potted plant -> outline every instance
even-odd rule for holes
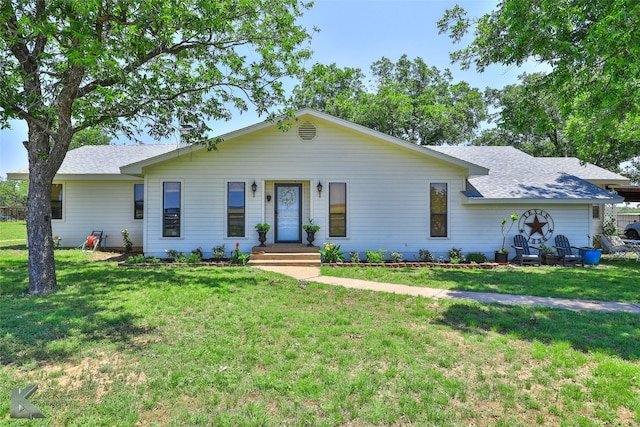
[[[312,247],[313,246],[313,242],[315,239],[315,234],[319,229],[320,231],[320,226],[316,225],[313,223],[313,219],[309,219],[309,224],[307,224],[303,225],[303,229],[306,231],[307,235],[308,247]]]
[[[259,237],[260,247],[265,247],[266,237],[266,235],[270,229],[270,225],[267,223],[259,223],[255,225],[255,229],[257,230]]]
[[[501,233],[503,237],[502,246],[499,250],[495,251],[495,262],[500,263],[508,263],[508,251],[506,247],[506,238],[512,228],[514,224],[518,219],[518,214],[512,213],[509,218],[505,217],[501,219]],[[509,220],[511,221],[507,228],[507,224]]]
[[[546,265],[558,265],[558,257],[555,251],[555,248],[551,246],[546,246],[544,242],[540,242],[539,248],[541,256],[542,263]]]

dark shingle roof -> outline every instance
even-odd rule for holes
[[[446,147],[438,146],[431,149],[486,167],[491,171],[486,175],[469,177],[466,196],[473,199],[607,199],[616,198],[615,195],[589,182],[611,181],[611,183],[625,181],[625,177],[590,164],[581,165],[577,158],[536,158],[514,148],[506,146],[464,146]]]

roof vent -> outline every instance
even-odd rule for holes
[[[298,134],[299,138],[303,141],[310,141],[314,140],[317,134],[317,130],[314,124],[310,122],[303,122],[298,128]]]

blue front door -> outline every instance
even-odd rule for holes
[[[275,184],[276,201],[275,208],[275,243],[302,243],[301,213],[302,205],[301,201],[302,189],[301,184]]]

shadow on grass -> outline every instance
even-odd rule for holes
[[[214,275],[211,268],[157,266],[141,268],[121,268],[111,262],[94,262],[81,258],[76,254],[67,256],[63,253],[56,261],[58,290],[46,295],[28,295],[28,272],[25,258],[20,255],[8,260],[0,260],[0,349],[0,364],[15,364],[44,363],[69,359],[84,349],[107,342],[126,348],[138,348],[136,337],[153,333],[157,319],[144,305],[149,293],[153,292],[160,304],[172,305],[172,298],[185,299],[192,295],[197,298],[213,293],[219,294],[257,285],[260,280],[249,272],[238,274],[235,268],[215,269]]]
[[[547,344],[558,343],[567,343],[576,350],[584,352],[602,353],[635,361],[640,360],[640,316],[626,313],[607,314],[588,312],[575,312],[542,307],[508,307],[497,305],[480,305],[472,303],[453,302],[443,311],[439,323],[470,334],[481,334],[490,331],[529,341],[539,341]]]

